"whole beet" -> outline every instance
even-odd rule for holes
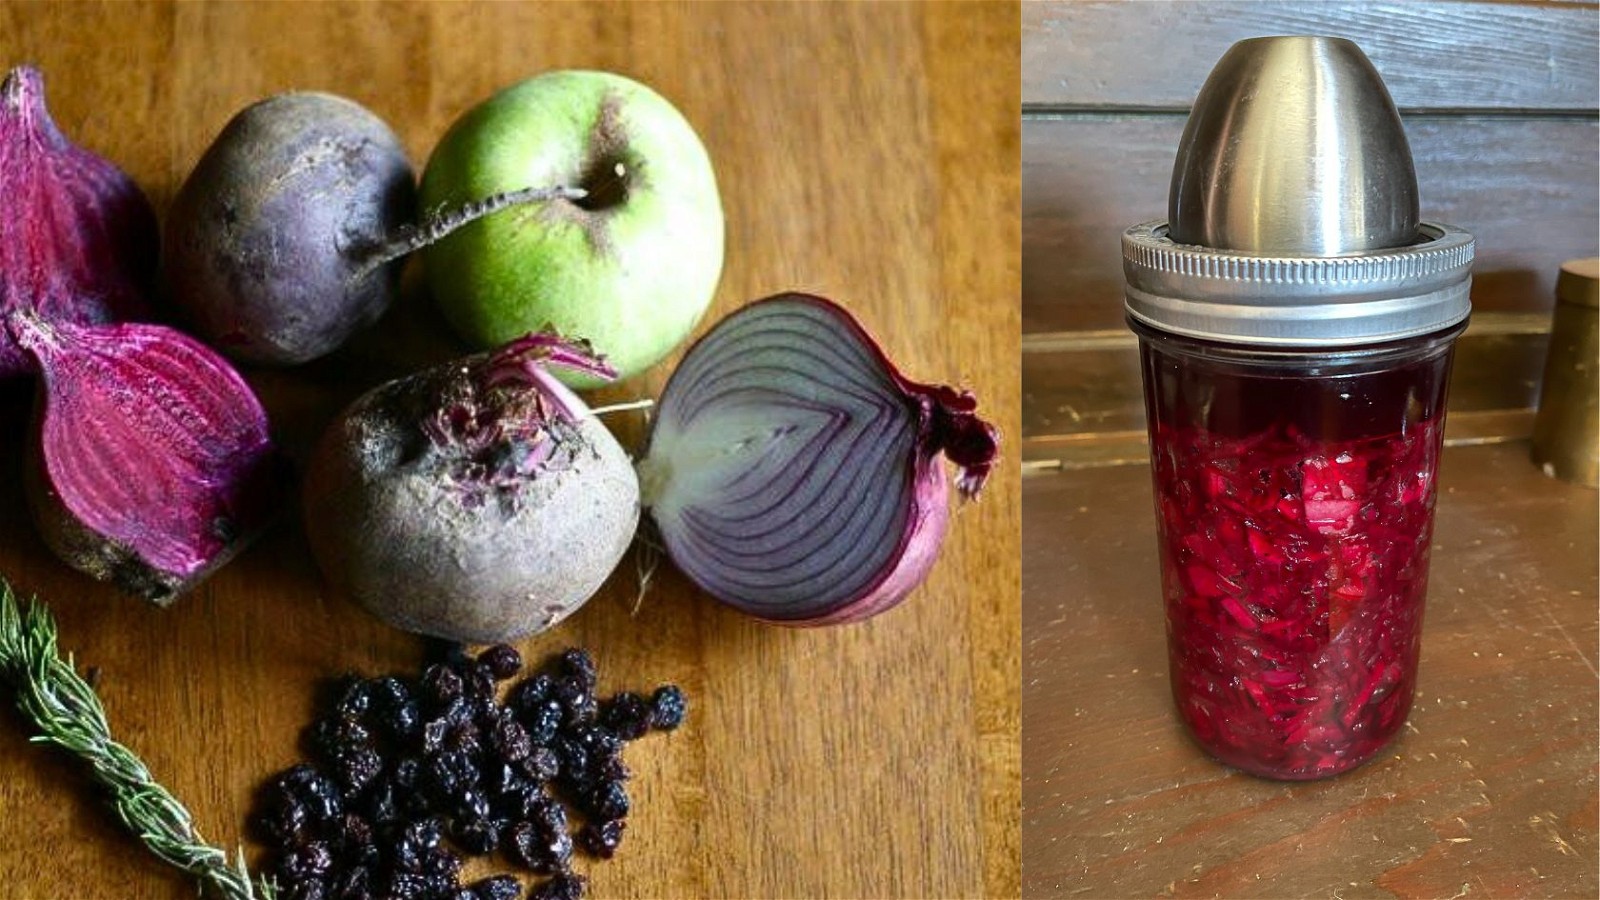
[[[229,356],[256,363],[292,365],[325,355],[383,313],[397,289],[398,265],[369,265],[375,252],[414,215],[414,173],[397,137],[381,119],[353,101],[325,93],[300,92],[276,95],[245,108],[231,120],[200,160],[175,199],[165,230],[163,269],[171,297],[196,333]]]
[[[406,630],[462,642],[500,643],[551,627],[582,605],[602,584],[631,542],[639,514],[638,484],[625,451],[580,400],[543,369],[545,362],[609,375],[549,335],[530,335],[499,350],[447,364],[376,388],[348,407],[325,433],[311,461],[304,488],[304,521],[313,553],[329,581],[383,619]]]

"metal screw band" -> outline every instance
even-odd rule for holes
[[[1423,222],[1413,246],[1357,255],[1333,257],[1263,256],[1176,244],[1167,235],[1166,221],[1156,221],[1128,228],[1122,238],[1128,314],[1155,327],[1203,338],[1229,342],[1337,346],[1392,340],[1438,330],[1463,321],[1471,310],[1467,296],[1475,245],[1471,234],[1451,226]]]

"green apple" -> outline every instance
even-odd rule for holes
[[[447,132],[427,163],[419,192],[424,210],[450,208],[501,192],[529,187],[578,186],[589,192],[581,201],[560,200],[509,209],[473,222],[424,251],[428,284],[447,321],[469,342],[486,349],[545,326],[591,342],[626,379],[664,358],[689,335],[709,304],[721,274],[724,250],[724,217],[710,158],[690,124],[668,101],[647,86],[618,75],[594,71],[556,71],[510,86],[464,114]],[[563,377],[576,387],[590,387],[596,381]]]

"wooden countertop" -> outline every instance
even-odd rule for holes
[[[127,168],[162,212],[191,165],[232,113],[257,98],[292,87],[328,90],[357,99],[390,121],[419,165],[453,117],[497,88],[546,69],[595,66],[651,82],[696,124],[716,164],[729,224],[728,261],[709,321],[747,301],[787,288],[827,293],[855,309],[911,377],[967,383],[1009,438],[1018,428],[1018,15],[1011,5],[890,5],[133,4],[0,6],[0,60],[42,67],[53,112],[66,134]],[[761,897],[1016,896],[1018,889],[1018,470],[1013,442],[982,501],[959,511],[932,579],[904,606],[864,625],[814,631],[762,626],[720,607],[665,570],[636,614],[630,564],[569,623],[521,645],[531,657],[574,643],[594,650],[607,689],[680,682],[692,701],[688,726],[631,748],[636,809],[616,860],[579,864],[595,897]],[[112,728],[193,811],[206,838],[228,849],[239,843],[252,787],[297,758],[295,735],[309,717],[313,683],[341,671],[415,672],[422,647],[326,591],[296,528],[286,523],[168,611],[147,607],[66,569],[32,533],[15,477],[0,480],[0,574],[47,600],[80,667],[95,666]],[[120,831],[73,760],[27,743],[24,723],[7,699],[0,714],[0,897],[188,898],[194,888]],[[340,360],[286,373],[251,373],[288,448],[301,454],[342,403],[407,361],[419,329],[387,324]],[[0,472],[18,473],[29,402],[26,385],[0,388]],[[599,395],[605,401],[654,395],[669,366]]]
[[[1170,698],[1148,468],[1142,465],[1041,474],[1024,480],[1023,856],[1025,897],[1299,897],[1374,898],[1593,897],[1597,895],[1597,734],[1596,493],[1542,476],[1529,461],[1526,442],[1448,448],[1444,454],[1417,699],[1407,727],[1385,752],[1362,767],[1328,781],[1294,784],[1266,781],[1232,771],[1210,760],[1182,731]]]

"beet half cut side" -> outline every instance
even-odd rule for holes
[[[111,325],[47,324],[31,315],[18,315],[7,324],[18,345],[34,356],[43,375],[25,487],[35,521],[48,546],[73,567],[164,606],[244,548],[274,517],[284,464],[269,436],[266,414],[244,380],[214,351],[190,337],[164,326],[134,323]]]

